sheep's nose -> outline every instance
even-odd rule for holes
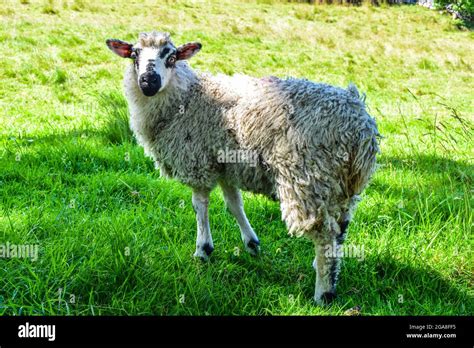
[[[146,97],[147,96],[153,96],[158,92],[161,87],[161,80],[160,75],[153,71],[151,72],[147,72],[141,75],[139,80],[139,84],[140,88]]]

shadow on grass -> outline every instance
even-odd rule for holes
[[[255,301],[251,308],[254,313],[263,313],[266,308],[258,305],[269,306],[264,302],[274,303],[282,299],[299,298],[298,307],[303,308],[310,313],[317,308],[313,302],[315,274],[307,264],[295,264],[288,261],[278,261],[279,257],[254,259],[243,257],[238,260],[227,260],[214,254],[214,262],[203,265],[177,267],[173,265],[162,267],[159,272],[151,270],[142,258],[138,257],[133,270],[121,270],[116,274],[109,274],[103,283],[105,287],[117,289],[126,287],[127,291],[136,292],[144,286],[142,280],[145,276],[149,285],[142,290],[150,295],[157,291],[162,292],[162,288],[171,282],[180,283],[182,288],[191,285],[195,300],[187,309],[186,315],[201,314],[205,311],[222,315],[230,314],[245,315],[240,299],[248,299],[247,304]],[[348,262],[344,264],[337,290],[338,296],[332,305],[322,308],[327,314],[361,305],[361,315],[471,315],[474,311],[473,302],[467,291],[463,289],[466,285],[445,279],[437,270],[422,264],[411,266],[390,257],[372,256],[361,262]],[[162,307],[164,302],[173,302],[167,293],[162,293],[163,299],[159,295],[154,302],[146,305],[158,308]],[[114,292],[107,291],[102,293],[96,300],[100,303],[109,303],[114,296]],[[239,300],[230,298],[226,301],[221,297],[228,291],[239,296]],[[271,290],[265,300],[258,299],[262,291]],[[286,309],[277,305],[273,310],[277,313]],[[174,315],[184,313],[171,311],[166,314]],[[96,281],[92,281],[85,288],[92,287]],[[161,278],[163,271],[169,279]],[[135,270],[147,270],[145,274]],[[277,261],[278,269],[273,267]],[[313,248],[308,247],[309,254]],[[189,263],[193,262],[189,255]],[[155,312],[156,316],[163,312]]]
[[[386,155],[379,156],[377,160],[378,164],[388,167],[393,167],[397,169],[414,171],[415,172],[424,172],[430,174],[444,174],[448,172],[456,173],[460,171],[468,175],[468,179],[472,181],[474,173],[474,166],[464,161],[458,161],[443,157],[433,155],[417,154],[413,156],[407,157],[384,156]]]
[[[360,305],[368,307],[361,311],[367,314],[380,314],[381,308],[385,315],[397,314],[412,315],[457,314],[468,315],[474,313],[473,302],[467,291],[462,289],[467,284],[459,284],[455,281],[445,279],[441,273],[421,261],[415,266],[400,261],[389,255],[368,255],[364,261],[347,260],[343,264],[338,290],[339,294],[338,302],[342,304],[348,300],[354,305]],[[423,306],[440,308],[437,313],[428,312]],[[457,274],[452,274],[453,279],[459,279]],[[383,309],[385,303],[387,310]],[[376,303],[378,308],[373,308]]]
[[[369,255],[362,263],[349,259],[344,264],[338,289],[340,295],[337,303],[341,304],[350,301],[355,305],[363,304],[365,314],[380,313],[390,314],[390,309],[383,310],[384,303],[397,314],[431,314],[424,307],[425,302],[429,308],[436,304],[441,310],[440,314],[452,307],[454,313],[471,315],[473,311],[469,296],[456,281],[447,281],[437,270],[422,264],[415,266],[401,262],[391,255]],[[246,270],[235,270],[235,278],[229,275],[228,286],[239,285],[246,290],[244,273],[248,271],[258,274],[258,287],[293,286],[301,274],[306,275],[301,282],[301,288],[305,298],[312,299],[314,287],[314,273],[309,266],[312,256],[312,247],[307,245],[308,262],[295,265],[290,256],[266,256],[259,259],[238,258],[234,260],[227,260]],[[432,155],[419,154],[411,157],[380,156],[379,163],[397,169],[412,172],[414,176],[424,173],[429,175],[446,174],[462,183],[472,183],[473,166],[468,163]],[[103,129],[86,131],[89,136],[105,139],[106,147],[112,149],[124,143],[134,146],[131,142],[131,134],[128,128],[128,116],[122,95],[113,93],[102,98],[108,119]],[[39,145],[37,154],[40,159],[47,159],[55,147],[62,146],[76,153],[74,158],[91,156],[87,148],[74,146],[73,139],[80,137],[84,131],[70,131],[72,132],[35,138],[32,146]],[[113,173],[121,168],[120,160],[102,151],[95,163],[94,172],[98,175],[102,173]],[[126,277],[117,275],[107,280],[112,282],[126,279],[131,282],[130,288],[139,287],[144,274],[138,273],[128,278],[128,272]],[[90,174],[92,166],[90,161],[85,161],[82,165],[74,167],[73,174]],[[47,161],[40,164],[48,169],[51,175],[65,170],[63,166],[51,165],[49,169]],[[33,196],[36,190],[41,193],[48,188],[43,185],[36,187],[23,178]],[[71,177],[67,189],[74,190],[82,188],[83,183]],[[433,191],[441,196],[445,188],[428,186],[420,192],[428,194]],[[393,189],[382,182],[372,188],[382,194]],[[23,171],[31,167],[27,157],[21,163]],[[9,176],[0,172],[0,178],[6,186],[9,182]],[[140,173],[153,171],[152,166],[145,166]],[[403,189],[416,195],[419,191],[407,187]],[[275,242],[287,236],[273,236],[271,242]],[[147,268],[145,260],[136,260],[137,264]],[[59,161],[64,152],[60,148],[57,154]],[[254,296],[254,290],[249,288],[247,296]],[[454,274],[452,279],[467,278],[463,275],[458,278]],[[124,209],[131,209],[129,204],[124,204]],[[172,200],[177,201],[181,198],[176,195]],[[402,195],[402,191],[396,191],[396,195]],[[293,248],[293,240],[287,247]],[[281,268],[279,272],[268,271]],[[108,297],[100,299],[107,303]],[[159,282],[162,278],[158,278],[152,281]],[[135,168],[128,168],[132,174]],[[265,233],[260,227],[260,234]],[[221,248],[229,247],[222,244]],[[9,200],[16,200],[10,196]],[[142,162],[147,163],[143,157]]]
[[[118,90],[110,90],[100,94],[97,98],[99,109],[98,113],[103,121],[100,129],[93,128],[72,130],[68,132],[64,132],[37,137],[30,136],[27,138],[34,141],[39,140],[46,142],[61,142],[65,139],[77,137],[86,134],[94,136],[101,136],[111,144],[134,143],[135,139],[129,125],[129,115],[127,102],[122,92]]]

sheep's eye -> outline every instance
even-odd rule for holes
[[[136,48],[134,50],[133,48],[131,55],[129,56],[133,59],[136,59],[137,58],[140,51],[140,49]]]
[[[168,64],[172,65],[175,64],[176,60],[176,56],[172,55],[173,56],[170,56],[168,60]]]

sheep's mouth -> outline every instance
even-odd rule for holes
[[[152,96],[156,95],[158,91],[158,89],[156,88],[145,86],[144,87],[140,86],[140,88],[145,96],[151,97]]]

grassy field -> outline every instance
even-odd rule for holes
[[[0,5],[2,54],[0,60],[0,244],[38,244],[39,259],[0,258],[0,314],[9,315],[148,315],[340,315],[353,306],[360,305],[362,315],[473,315],[472,199],[473,195],[474,34],[448,17],[418,6],[389,7],[352,7],[260,2],[169,1],[151,5],[152,1],[120,1],[95,3],[84,1],[5,1]],[[315,276],[311,264],[314,255],[311,241],[287,237],[277,203],[246,193],[244,197],[248,216],[262,242],[262,255],[256,259],[243,252],[237,225],[226,210],[219,190],[211,196],[210,218],[216,250],[206,265],[192,259],[195,240],[195,219],[191,204],[191,190],[176,182],[162,179],[128,132],[126,103],[120,87],[126,62],[111,53],[104,44],[107,37],[134,41],[139,32],[154,29],[171,32],[175,44],[200,40],[204,48],[190,63],[196,69],[214,72],[303,77],[344,87],[351,81],[367,94],[367,104],[383,135],[378,171],[364,195],[349,232],[347,243],[364,248],[364,259],[344,258],[336,303],[322,308],[312,305]]]

